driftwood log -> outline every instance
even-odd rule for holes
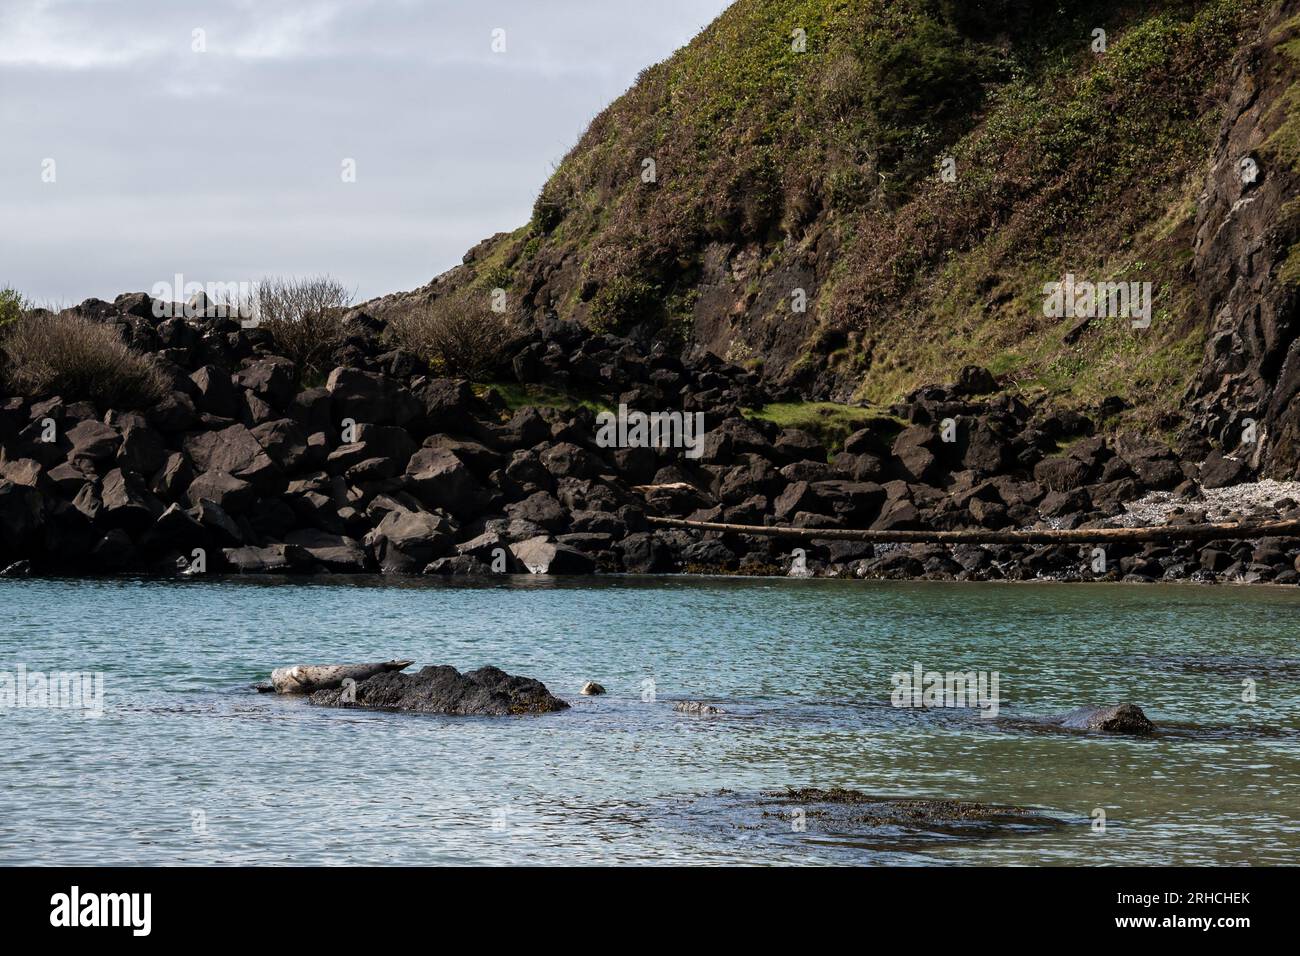
[[[647,516],[647,523],[657,526],[807,541],[822,540],[847,540],[886,543],[1014,544],[1078,544],[1120,542],[1132,543],[1245,539],[1260,537],[1300,537],[1300,519],[1265,522],[1155,526],[1124,528],[1041,529],[998,531],[991,530],[949,531],[902,530],[884,531],[828,528],[802,528],[693,521],[687,519]]]
[[[271,676],[271,689],[280,694],[306,694],[339,687],[348,679],[360,682],[381,673],[403,670],[412,664],[413,660],[393,660],[379,663],[336,665],[298,665],[273,669]]]

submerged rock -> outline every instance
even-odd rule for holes
[[[940,845],[982,841],[1049,831],[1085,821],[1034,808],[942,799],[881,796],[843,788],[794,788],[750,794],[724,792],[692,799],[668,811],[687,830],[704,829],[707,833],[729,832],[745,842],[759,841],[773,850],[866,851],[873,853],[923,853]]]
[[[1076,709],[1059,720],[1059,725],[1066,729],[1135,735],[1148,735],[1155,732],[1155,726],[1136,704],[1124,703],[1105,707],[1095,707],[1087,706]]]
[[[673,709],[676,712],[699,715],[714,715],[726,713],[722,709],[712,705],[697,701],[679,701],[674,704]]]
[[[862,808],[866,819],[884,819],[903,815],[914,820],[932,823],[946,821],[991,821],[1014,817],[1032,816],[1039,812],[1023,807],[985,804],[976,802],[923,798],[889,798],[846,788],[835,787],[827,789],[813,788],[790,788],[784,791],[765,792],[763,796],[775,802],[796,805],[829,805]]]
[[[549,692],[545,685],[535,679],[510,675],[495,667],[490,666],[463,673],[448,665],[426,667],[414,674],[385,672],[345,687],[315,691],[309,698],[312,703],[323,706],[357,707],[419,713],[458,715],[506,715],[547,713],[567,709],[569,705]]]

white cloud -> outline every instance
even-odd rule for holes
[[[363,298],[419,285],[454,264],[478,239],[526,223],[538,188],[590,119],[650,64],[670,54],[726,5],[726,0],[547,0],[205,0],[181,3],[174,0],[0,0],[0,203],[7,225],[0,233],[0,278],[39,298],[72,301],[142,288],[177,271],[218,277],[327,270],[358,288]],[[493,55],[491,29],[507,28],[508,53]],[[342,158],[357,159],[357,183],[340,182]],[[43,159],[57,160],[57,182],[41,182]],[[191,52],[192,30],[206,30],[207,53]]]
[[[254,22],[251,26],[235,31],[236,38],[229,48],[234,57],[246,59],[272,59],[330,53],[336,46],[328,30],[338,19],[341,11],[337,4],[316,2],[303,5],[296,8],[266,15],[267,6],[248,5],[249,12]],[[213,52],[220,54],[224,48],[219,43],[213,47]],[[368,5],[357,3],[354,12]]]
[[[79,70],[122,66],[152,56],[160,45],[157,37],[103,29],[103,25],[79,22],[71,14],[70,5],[48,0],[13,1],[0,10],[0,66],[33,66],[45,68]]]

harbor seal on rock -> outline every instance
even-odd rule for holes
[[[271,687],[275,692],[283,694],[306,694],[339,687],[348,679],[360,682],[381,673],[403,670],[414,662],[410,660],[394,660],[380,663],[339,665],[297,665],[273,669],[271,676]]]
[[[1059,726],[1068,729],[1134,735],[1148,735],[1155,732],[1156,728],[1137,704],[1123,703],[1104,707],[1086,706],[1072,711],[1059,720]]]

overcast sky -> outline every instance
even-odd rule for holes
[[[453,265],[478,239],[525,223],[539,187],[596,113],[632,83],[641,69],[670,55],[726,7],[726,0],[28,0],[0,0],[0,286],[13,285],[40,302],[66,304],[150,288],[180,272],[187,281],[252,281],[264,275],[328,272],[357,288],[358,299],[418,286]],[[504,30],[505,53],[493,52],[495,30]],[[344,161],[355,161],[355,182],[344,182]]]

